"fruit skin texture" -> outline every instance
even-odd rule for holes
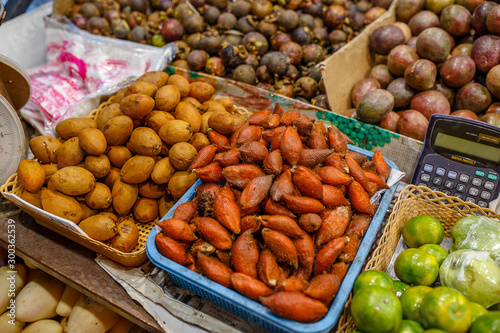
[[[472,314],[466,297],[458,291],[455,290],[448,287],[436,287],[424,297],[420,308],[420,312],[423,325],[429,328],[433,328],[442,329],[449,332],[464,333],[468,331],[472,321]]]
[[[411,249],[404,250],[396,259],[394,267],[396,275],[400,280],[409,284],[418,285],[425,285],[429,286],[434,283],[439,273],[439,265],[435,257],[423,250],[409,248]]]
[[[476,320],[471,327],[470,333],[475,333],[498,332],[500,329],[500,311],[491,311],[488,313],[483,315]]]
[[[387,333],[394,332],[400,326],[402,319],[402,309],[399,300],[392,291],[382,287],[376,286],[368,286],[357,293],[353,298],[351,305],[351,313],[357,328],[366,333]]]
[[[368,286],[374,286],[372,285],[388,288],[386,289],[394,291],[394,285],[392,280],[390,276],[386,273],[381,271],[375,270],[369,270],[361,273],[356,279],[353,288],[353,294],[355,294],[364,288]]]
[[[312,322],[319,320],[327,313],[328,309],[322,302],[313,299],[300,292],[292,292],[282,291],[267,297],[261,297],[260,300],[262,304],[271,309],[271,311],[277,314],[278,316],[294,320],[305,323]]]
[[[420,313],[420,308],[422,301],[426,294],[433,290],[431,287],[425,286],[417,286],[406,289],[399,298],[402,306],[403,314],[403,318],[409,320],[420,321],[421,318]]]
[[[444,229],[441,223],[435,218],[429,215],[420,215],[412,218],[405,223],[402,234],[406,245],[411,248],[416,248],[426,244],[440,244],[444,237]]]

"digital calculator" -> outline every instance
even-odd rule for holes
[[[481,207],[488,207],[495,210],[499,191],[500,157],[500,127],[471,119],[447,115],[433,114],[430,119],[423,146],[412,180],[413,185],[426,186],[435,191],[440,191],[448,195],[457,197],[467,202],[475,203]]]

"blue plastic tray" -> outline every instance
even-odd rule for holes
[[[392,200],[393,195],[397,187],[397,183],[386,191],[380,201],[379,206],[372,220],[368,229],[361,242],[354,260],[350,265],[338,292],[325,317],[314,323],[306,324],[278,317],[271,312],[267,307],[217,283],[178,264],[161,255],[158,251],[155,244],[155,237],[158,232],[157,227],[153,228],[148,237],[146,248],[147,255],[152,263],[168,272],[174,283],[251,322],[273,333],[322,333],[330,331],[336,324],[341,315],[356,278],[359,274],[368,255],[372,244],[383,221],[386,212]],[[178,205],[193,199],[196,187],[202,183],[199,179],[170,210],[161,220],[170,219]],[[349,149],[363,154],[371,158],[374,153],[354,146],[349,146]],[[392,161],[385,159],[391,168],[399,170]]]

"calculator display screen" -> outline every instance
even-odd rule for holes
[[[482,144],[468,140],[453,136],[448,135],[443,133],[437,133],[434,143],[434,146],[446,149],[460,153],[465,154],[472,157],[476,157],[482,159],[493,162],[498,163],[500,162],[500,149],[487,145]]]

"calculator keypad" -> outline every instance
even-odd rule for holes
[[[493,200],[493,195],[499,178],[497,174],[485,172],[481,170],[477,170],[472,174],[461,173],[454,170],[448,170],[443,167],[436,167],[430,163],[426,163],[423,167],[419,180],[418,185],[430,187],[434,191],[441,191],[447,195],[454,196],[459,198],[467,202],[476,203],[482,207],[487,207],[489,201]]]

